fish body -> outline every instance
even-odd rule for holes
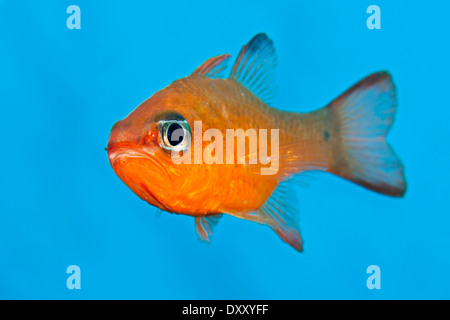
[[[330,172],[377,192],[396,197],[402,196],[406,189],[402,163],[384,139],[392,124],[397,104],[394,85],[388,72],[375,73],[357,83],[325,107],[310,113],[285,112],[271,107],[271,99],[274,94],[273,82],[276,57],[272,41],[264,34],[258,34],[241,50],[228,78],[221,75],[230,56],[225,54],[209,59],[188,76],[174,82],[145,101],[128,116],[113,126],[107,148],[110,163],[120,179],[142,199],[164,211],[194,216],[198,233],[202,239],[209,240],[214,226],[223,213],[270,226],[285,241],[299,251],[303,248],[298,226],[297,208],[290,186],[291,177],[306,171],[315,170]],[[228,143],[237,137],[227,135],[229,130],[247,133],[253,130],[260,142],[251,147],[252,135],[244,136],[248,142],[240,156]],[[177,141],[171,140],[175,132],[183,132]],[[199,156],[212,155],[204,161],[196,162]],[[211,130],[216,130],[223,135],[210,135]],[[175,163],[174,155],[186,161]],[[266,131],[265,140],[260,137]],[[250,161],[259,157],[257,162]]]

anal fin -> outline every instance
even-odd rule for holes
[[[303,241],[301,237],[298,225],[298,203],[295,190],[294,191],[292,180],[282,181],[269,198],[259,210],[249,213],[229,213],[229,214],[237,217],[243,219],[259,223],[270,227],[280,236],[282,240],[286,242],[298,251],[303,252]]]

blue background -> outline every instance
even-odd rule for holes
[[[0,291],[0,298],[87,299],[105,298],[194,299],[290,299],[341,298],[346,299],[449,298],[450,244],[449,179],[449,62],[448,21],[449,3],[428,1],[220,1],[29,1],[0,0]],[[301,226],[306,251],[300,254],[281,241],[269,228],[228,216],[222,218],[209,245],[202,244],[196,236],[192,217],[164,214],[156,218],[156,210],[139,199],[114,174],[104,150],[111,126],[156,91],[189,74],[208,57],[227,52],[236,56],[241,46],[258,32],[265,32],[274,40],[279,59],[278,76],[279,93],[276,106],[285,110],[304,112],[322,107],[357,81],[375,71],[390,70],[398,88],[399,108],[395,124],[388,138],[405,164],[408,186],[405,198],[395,199],[376,194],[337,177],[326,174],[316,174],[308,180],[309,187],[299,187]],[[373,263],[381,267],[381,290],[368,290],[366,268]],[[81,30],[68,30],[66,9],[71,3],[81,7]],[[71,263],[81,267],[81,290],[68,290],[66,269]],[[381,30],[368,30],[366,7],[376,3],[381,9]]]

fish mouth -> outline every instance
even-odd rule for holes
[[[149,188],[158,183],[172,183],[170,176],[162,164],[150,153],[127,144],[119,144],[107,148],[109,160],[113,169],[120,179],[135,193],[143,200],[165,211],[171,211]]]

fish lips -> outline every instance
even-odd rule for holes
[[[163,186],[171,183],[171,179],[166,170],[151,154],[147,152],[126,144],[117,144],[107,148],[109,160],[113,169],[120,179],[135,193],[144,201],[163,210],[170,211],[164,203],[157,197],[158,186]]]

